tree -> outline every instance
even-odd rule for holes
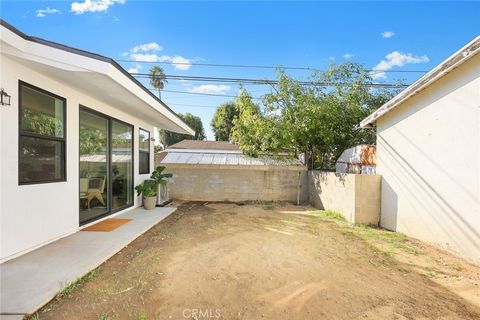
[[[328,169],[333,169],[336,160],[345,149],[360,144],[375,144],[375,132],[370,129],[358,129],[358,123],[399,91],[395,89],[372,89],[372,79],[369,73],[361,65],[353,63],[346,63],[338,65],[333,65],[325,72],[317,72],[311,75],[311,79],[316,85],[307,87],[286,75],[283,70],[279,70],[279,79],[278,84],[272,85],[272,92],[263,96],[262,100],[263,105],[259,113],[255,114],[244,113],[241,107],[239,119],[234,122],[234,139],[245,153],[253,156],[270,152],[274,153],[287,152],[293,155],[304,154],[309,169],[317,168]],[[244,100],[248,94],[243,92],[239,98]]]
[[[161,98],[161,92],[164,88],[164,84],[169,82],[166,80],[166,76],[162,67],[155,65],[151,67],[150,72],[150,83],[154,88],[158,89],[159,98]]]
[[[233,127],[233,123],[234,119],[238,118],[239,114],[239,109],[235,102],[228,102],[219,106],[216,111],[213,117],[211,122],[211,126],[215,136],[215,141],[229,141],[231,133]]]
[[[195,135],[194,136],[183,134],[176,133],[164,130],[160,130],[159,133],[160,139],[164,145],[164,146],[168,146],[179,142],[183,140],[203,140],[206,138],[202,122],[200,117],[192,115],[191,113],[187,113],[184,115],[179,113],[178,115],[187,125],[195,131]]]
[[[241,88],[240,92],[235,102],[239,109],[239,117],[233,120],[234,125],[231,136],[233,141],[237,143],[245,154],[256,157],[263,153],[273,153],[282,151],[283,143],[282,139],[285,139],[284,131],[273,118],[265,117],[258,105],[254,104],[251,96],[245,89]]]

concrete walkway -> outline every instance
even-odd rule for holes
[[[146,231],[176,210],[172,207],[160,207],[153,210],[147,211],[142,208],[135,209],[114,217],[134,219],[111,232],[86,232],[82,231],[56,241],[17,258],[6,262],[0,265],[0,319],[20,319],[26,314],[32,313],[49,301],[69,284],[98,266]]]

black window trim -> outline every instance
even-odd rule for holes
[[[67,129],[67,99],[63,97],[51,92],[21,80],[18,80],[18,185],[29,185],[51,183],[63,182],[67,181],[67,145],[66,141]],[[54,141],[61,142],[62,150],[61,168],[62,172],[62,178],[58,179],[35,181],[22,182],[20,175],[20,160],[21,154],[20,143],[21,137],[27,137],[41,139],[49,141]],[[22,87],[26,87],[52,97],[63,101],[63,137],[50,136],[24,131],[22,129]]]
[[[151,132],[148,130],[139,127],[139,174],[150,174],[151,171],[150,166],[151,148],[150,140],[151,136]],[[148,142],[149,146],[148,151],[148,171],[146,172],[141,172],[140,169],[140,163],[141,159],[140,157],[140,153],[143,152],[140,147],[140,141],[141,143],[140,136],[140,132],[142,131],[147,132],[148,134]]]

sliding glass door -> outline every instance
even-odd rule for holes
[[[122,122],[82,106],[80,112],[80,176],[79,187],[80,191],[79,212],[80,224],[84,224],[129,206],[133,205],[133,126]]]
[[[91,220],[99,216],[101,216],[109,212],[108,171],[109,151],[108,140],[109,124],[107,119],[95,114],[81,110],[80,113],[80,214],[80,223]]]
[[[133,204],[133,182],[132,178],[133,174],[133,128],[129,125],[112,119],[112,182],[112,208],[116,209]]]

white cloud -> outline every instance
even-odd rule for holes
[[[414,54],[408,53],[402,53],[398,51],[393,51],[385,56],[386,59],[381,60],[372,70],[371,75],[373,79],[386,79],[386,73],[383,71],[387,71],[395,67],[401,67],[410,64],[428,63],[430,61],[427,55],[417,56],[412,55]]]
[[[189,92],[196,93],[224,93],[231,89],[229,88],[231,87],[224,85],[213,85],[209,84],[211,85],[201,85],[193,88],[189,90]]]
[[[163,48],[155,42],[150,42],[152,43],[147,43],[138,45],[132,48],[131,51],[133,53],[144,52],[155,51],[159,51],[163,50]]]
[[[135,64],[127,70],[130,73],[139,73],[140,69],[141,71],[142,66],[139,64]]]
[[[354,57],[354,55],[349,53],[347,53],[343,55],[343,58],[346,59],[350,59]]]
[[[131,54],[130,57],[133,61],[144,62],[158,62],[159,60],[159,56],[155,54],[147,54],[144,53],[140,54]]]
[[[172,64],[176,70],[189,70],[192,65],[192,60],[179,55],[175,56],[163,55],[158,55],[157,52],[162,51],[164,48],[155,42],[150,42],[152,43],[147,43],[138,45],[131,48],[129,52],[122,53],[122,56],[130,56],[130,60],[141,62],[167,62]]]
[[[390,31],[385,31],[381,33],[381,36],[384,38],[390,38],[394,36],[395,34],[394,32]]]
[[[162,55],[160,56],[156,54],[152,53],[131,53],[130,57],[133,61],[144,62],[168,62],[173,65],[175,69],[180,70],[188,70],[192,67],[191,60],[181,56],[174,56]]]
[[[48,7],[44,8],[46,9],[40,9],[36,11],[36,16],[39,17],[44,17],[48,14],[61,14],[62,12],[60,10],[56,9],[52,9]]]
[[[173,64],[175,69],[182,70],[189,70],[192,65],[190,60],[181,56],[176,56],[172,57],[169,57],[170,62]]]
[[[83,2],[73,2],[71,5],[71,11],[75,13],[76,14],[82,14],[86,12],[103,12],[107,11],[109,7],[110,7],[116,3],[123,4],[125,3],[125,0],[86,0]]]

